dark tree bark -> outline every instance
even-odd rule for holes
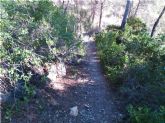
[[[62,5],[62,9],[64,6],[65,1],[63,0]]]
[[[135,10],[135,12],[133,16],[135,17],[138,11],[141,1],[139,0],[139,1]]]
[[[99,21],[99,30],[101,27],[102,16],[103,4],[105,2],[101,2],[100,14]]]
[[[151,36],[152,38],[156,30],[156,28],[159,22],[165,11],[165,5],[159,16],[154,24],[154,25],[151,32]]]
[[[123,17],[123,19],[121,25],[121,29],[124,30],[125,28],[125,26],[127,19],[130,9],[131,5],[131,0],[127,0],[127,5],[126,3],[125,11]]]
[[[67,4],[64,10],[64,14],[66,14],[69,3],[69,0],[67,2]]]
[[[132,17],[133,4],[133,0],[132,1],[130,4],[130,7],[128,15],[128,17]]]
[[[93,4],[92,5],[91,14],[92,20],[92,24],[94,21],[96,12],[96,8],[97,4],[96,0],[95,0]]]

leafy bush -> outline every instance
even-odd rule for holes
[[[115,25],[108,25],[106,28],[107,31],[115,31],[120,29],[120,27]]]
[[[107,73],[108,78],[109,78],[113,81],[111,82],[115,82],[115,78],[116,80],[117,76],[119,76],[122,71],[121,67],[124,65],[123,62],[125,59],[124,55],[122,54],[125,52],[123,52],[125,48],[124,45],[117,45],[116,42],[112,42],[114,41],[116,36],[115,35],[117,34],[109,32],[107,33],[103,33],[96,36],[96,39],[98,51],[99,57],[100,55],[101,63],[103,64],[105,71],[106,75]],[[111,48],[108,47],[111,46]],[[100,50],[101,49],[103,50]]]
[[[76,34],[76,22],[74,16],[64,12],[63,8],[55,6],[53,2],[49,0],[33,1],[19,1],[1,0],[1,8],[0,29],[1,27],[0,34],[0,77],[4,77],[5,79],[9,80],[14,89],[21,86],[22,90],[21,94],[22,93],[24,100],[28,100],[34,93],[34,86],[29,83],[30,79],[36,77],[32,77],[34,73],[31,68],[42,67],[45,62],[55,62],[58,60],[64,61],[69,59],[75,55],[84,52],[82,51],[83,47],[81,41]]]
[[[158,111],[153,111],[149,108],[145,107],[140,107],[136,108],[131,105],[130,105],[128,109],[128,111],[130,115],[130,122],[133,123],[163,123],[165,120],[165,107],[162,106]]]
[[[1,50],[0,56],[2,61],[0,62],[8,65],[7,70],[11,67],[15,70],[20,67],[16,65],[23,66],[29,66],[40,65],[44,62],[56,59],[57,60],[59,56],[63,59],[67,58],[69,54],[74,54],[75,50],[77,52],[79,47],[81,47],[81,41],[76,38],[75,29],[76,24],[74,18],[74,16],[70,15],[64,13],[62,9],[55,6],[52,1],[47,0],[42,1],[32,1],[34,2],[26,1],[2,1],[1,5],[3,13],[2,12],[2,17],[0,21],[1,30],[0,34],[1,38]],[[18,71],[13,73],[18,73],[19,69]]]
[[[139,34],[137,33],[142,32],[148,31],[147,30],[146,24],[142,22],[139,18],[130,17],[129,19],[128,17],[127,24],[127,25],[131,27],[132,28],[132,32],[135,34]]]
[[[165,68],[165,35],[160,35],[154,38],[151,38],[146,29],[146,25],[138,19],[134,18],[130,18],[126,24],[126,28],[124,32],[119,29],[121,28],[116,28],[116,26],[108,26],[112,29],[105,30],[95,37],[96,42],[98,51],[105,73],[110,80],[111,83],[118,86],[121,93],[128,101],[128,103],[137,104],[147,105],[155,109],[159,106],[165,104]],[[139,123],[137,120],[135,123]]]

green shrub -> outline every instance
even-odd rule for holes
[[[18,73],[20,66],[40,66],[44,62],[49,61],[49,62],[55,59],[57,60],[60,55],[64,59],[75,52],[77,53],[78,50],[81,46],[81,41],[76,38],[75,32],[75,28],[76,24],[75,21],[74,16],[70,15],[64,13],[62,9],[54,5],[52,1],[47,0],[41,1],[5,1],[5,0],[1,2],[2,17],[0,20],[0,28],[1,26],[0,35],[0,53],[1,63],[6,64],[10,67],[5,69],[15,69],[14,73]],[[0,69],[4,69],[3,64]],[[14,81],[14,77],[13,79],[8,77]]]
[[[121,68],[125,65],[123,64],[125,60],[124,51],[125,47],[124,45],[120,45],[116,44],[116,38],[115,38],[117,34],[116,33],[108,32],[106,33],[102,33],[96,36],[95,40],[96,40],[97,47],[99,56],[100,56],[101,62],[101,63],[103,66],[105,70],[105,72],[108,78],[112,80],[112,82],[116,82],[116,80],[115,80],[120,73],[122,73],[122,69]]]
[[[164,123],[165,119],[165,107],[162,106],[158,111],[153,111],[149,108],[145,107],[140,107],[136,108],[131,105],[130,105],[128,109],[128,110],[130,117],[130,122],[133,123]]]
[[[59,54],[68,52],[68,49],[72,47],[78,43],[79,41],[76,40],[75,30],[76,24],[74,18],[74,16],[66,14],[64,14],[63,10],[53,5],[53,2],[47,0],[45,1],[38,1],[31,2],[27,1],[21,2],[17,1],[3,1],[2,3],[2,7],[4,12],[2,16],[1,23],[2,28],[1,33],[2,39],[3,39],[5,43],[3,46],[8,46],[5,48],[14,48],[16,45],[22,48],[29,49],[33,49],[33,52],[47,57],[51,53],[53,58]]]
[[[146,29],[146,25],[137,18],[129,18],[124,32],[112,25],[107,28],[111,28],[113,29],[107,31],[106,30],[102,32],[95,37],[96,45],[97,43],[98,54],[105,72],[105,73],[111,81],[110,82],[118,86],[120,91],[127,99],[129,103],[138,104],[145,104],[150,106],[154,108],[158,105],[165,105],[165,94],[164,90],[165,80],[165,41],[165,35],[160,35],[154,38],[151,38]]]
[[[132,33],[137,34],[141,32],[146,32],[147,30],[146,24],[142,22],[139,18],[130,17],[129,19],[128,17],[127,24],[128,26],[132,28]]]
[[[76,23],[74,16],[64,12],[62,8],[55,6],[53,2],[49,0],[31,1],[19,1],[1,0],[1,8],[0,29],[1,27],[0,34],[0,74],[8,80],[14,89],[17,85],[21,83],[22,95],[24,100],[27,100],[34,95],[34,86],[28,82],[32,77],[34,73],[29,68],[37,67],[41,67],[46,62],[54,62],[60,59],[63,61],[72,57],[82,51],[83,46],[82,45],[81,40],[77,37],[76,32]],[[9,111],[8,115],[12,114],[13,111]],[[44,81],[43,77],[41,81]]]
[[[108,25],[106,28],[107,31],[115,31],[120,30],[120,27],[115,25]]]

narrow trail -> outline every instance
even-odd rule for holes
[[[117,109],[117,107],[114,99],[115,99],[111,89],[110,88],[102,72],[99,59],[96,52],[96,46],[94,41],[93,40],[89,40],[89,38],[88,36],[84,38],[84,42],[87,50],[87,58],[86,56],[87,65],[84,66],[84,69],[86,69],[87,73],[89,76],[89,80],[87,83],[87,84],[83,90],[87,92],[86,99],[86,100],[89,105],[90,109],[83,114],[90,114],[92,118],[88,119],[88,117],[84,117],[85,121],[86,119],[85,123],[118,123],[119,119],[120,119],[121,115]]]
[[[78,79],[69,78],[65,78],[58,82],[54,82],[54,87],[45,87],[38,90],[38,94],[34,100],[33,100],[25,107],[23,112],[20,117],[17,117],[12,120],[11,123],[119,123],[119,121],[122,117],[122,114],[118,110],[119,107],[116,100],[112,90],[110,88],[107,81],[106,81],[101,69],[99,59],[96,53],[95,41],[89,40],[89,36],[84,38],[84,43],[86,47],[87,51],[86,62],[82,65],[80,65],[78,69],[82,72],[80,73]],[[76,117],[70,115],[70,108],[75,106],[79,107],[78,108],[78,114]],[[65,89],[61,91],[59,88]],[[58,89],[55,87],[60,87],[58,88]]]
[[[78,116],[74,117],[69,115],[69,110],[63,114],[66,114],[61,117],[61,118],[55,121],[57,123],[107,123],[119,123],[119,119],[120,120],[122,115],[119,113],[116,101],[112,91],[109,86],[107,81],[106,81],[101,69],[100,62],[96,52],[96,46],[94,41],[89,39],[88,35],[83,39],[86,47],[86,64],[83,64],[80,69],[81,69],[83,77],[80,76],[78,80],[76,81],[76,85],[68,88],[67,94],[65,95],[65,99],[63,98],[61,103],[66,106],[67,110],[68,109],[74,106],[78,106],[78,110],[79,112]]]

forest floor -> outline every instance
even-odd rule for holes
[[[38,88],[36,92],[36,96],[32,100],[22,107],[17,113],[10,121],[12,123],[118,123],[122,119],[123,115],[120,111],[120,107],[121,107],[116,95],[106,80],[103,73],[101,68],[99,59],[96,53],[96,48],[95,43],[92,39],[91,41],[87,35],[84,39],[84,43],[86,47],[87,51],[86,56],[84,62],[77,66],[73,66],[69,69],[70,71],[65,78],[59,78],[57,82],[51,83],[46,86]],[[75,106],[79,107],[78,108],[78,115],[74,116],[70,115],[70,108]]]

